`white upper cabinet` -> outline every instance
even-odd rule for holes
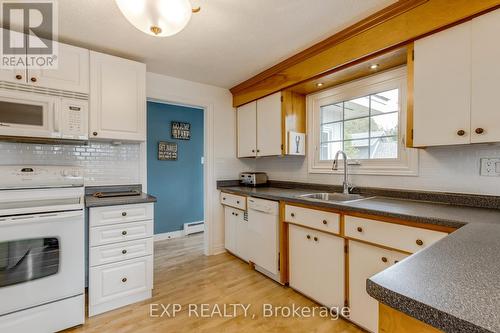
[[[257,101],[257,156],[273,156],[282,154],[282,117],[281,96],[281,92],[279,92],[258,100]]]
[[[134,141],[146,141],[146,87],[145,83],[146,73],[146,65],[141,63],[91,51],[90,56],[90,129],[89,137],[95,139],[123,140]]]
[[[75,92],[85,94],[89,94],[89,50],[60,43],[54,41],[57,58],[57,64],[54,68],[48,69],[38,69],[29,67],[26,69],[0,69],[0,80],[15,83],[25,84],[38,87],[62,90],[69,92]],[[10,31],[11,34],[17,35],[16,40],[23,41],[26,46],[26,36],[18,32]],[[28,57],[26,47],[24,47],[23,57]]]
[[[470,143],[470,84],[471,50],[470,35],[471,31],[469,22],[416,41],[414,51],[414,134],[414,147],[427,146],[461,144]]]
[[[238,152],[238,158],[249,157],[253,157],[257,156],[257,129],[256,131],[257,123],[257,104],[255,101],[249,103],[242,106],[237,109],[237,130]]]
[[[89,50],[59,43],[58,48],[58,64],[56,69],[28,69],[27,74],[28,83],[43,87],[63,90],[88,94],[89,92]]]
[[[484,142],[496,142],[500,141],[500,112],[498,104],[498,98],[500,79],[500,45],[499,41],[500,25],[500,10],[496,10],[472,20],[472,102],[471,125],[471,142],[475,143]]]
[[[492,142],[500,142],[500,113],[497,106],[498,84],[500,80],[500,43],[497,42],[500,29],[500,10],[496,10],[457,26],[416,41],[415,46],[414,69],[414,112],[413,118],[414,147]]]

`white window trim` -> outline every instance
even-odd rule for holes
[[[307,96],[307,123],[309,136],[308,145],[308,173],[337,174],[343,173],[342,162],[338,171],[332,170],[332,161],[319,161],[320,119],[320,105],[332,104],[387,90],[400,88],[400,97],[399,130],[398,137],[400,141],[399,146],[398,159],[363,160],[359,166],[354,161],[350,163],[349,170],[350,174],[371,175],[385,175],[418,176],[418,166],[419,154],[418,149],[406,148],[405,142],[406,138],[407,96],[407,75],[406,66],[380,73]]]

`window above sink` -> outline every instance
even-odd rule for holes
[[[406,67],[400,67],[326,90],[307,96],[309,144],[309,173],[343,173],[341,169],[336,171],[332,171],[332,162],[336,152],[343,149],[348,155],[350,168],[349,173],[356,174],[404,175],[413,176],[418,175],[418,150],[406,148],[405,142],[406,114],[406,88],[407,82]]]

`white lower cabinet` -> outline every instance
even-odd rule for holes
[[[153,282],[153,232],[154,226],[153,203],[90,208],[89,215],[89,302],[89,317],[123,306],[150,298],[152,294]]]
[[[376,274],[382,271],[408,256],[398,252],[385,249],[354,241],[349,241],[349,294],[350,320],[372,332],[378,332],[378,302],[366,293],[366,280]]]
[[[248,250],[247,241],[248,231],[247,222],[245,218],[245,212],[241,210],[226,206],[224,207],[225,213],[225,247],[228,251],[246,261],[248,261]]]
[[[344,239],[330,234],[329,234],[293,225],[289,225],[289,283],[292,288],[313,299],[323,305],[331,307],[335,306],[342,307],[344,303]]]

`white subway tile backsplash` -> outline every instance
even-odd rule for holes
[[[0,164],[5,165],[19,164],[44,165],[66,165],[81,166],[84,170],[86,185],[134,184],[141,183],[140,170],[141,146],[137,143],[129,143],[117,145],[101,142],[90,142],[88,146],[59,145],[0,142]]]

